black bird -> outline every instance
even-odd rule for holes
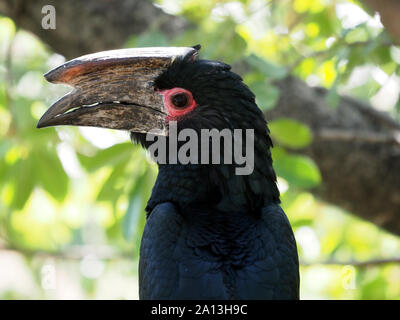
[[[141,299],[299,299],[299,269],[296,245],[291,226],[281,207],[270,151],[272,144],[266,122],[255,102],[255,96],[242,81],[241,77],[231,71],[229,65],[220,62],[198,59],[199,45],[192,48],[179,47],[131,49],[107,51],[81,57],[70,61],[46,74],[46,80],[55,83],[66,83],[73,86],[74,90],[53,104],[38,122],[38,128],[59,125],[93,126],[130,131],[132,140],[149,149],[151,143],[146,140],[146,133],[155,128],[168,139],[171,119],[177,122],[177,132],[189,128],[198,132],[202,129],[254,129],[254,169],[250,175],[237,175],[235,171],[239,164],[206,164],[160,163],[158,176],[146,209],[147,219],[140,250],[139,275],[139,295]]]

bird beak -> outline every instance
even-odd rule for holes
[[[37,124],[38,128],[63,125],[84,126],[89,126],[125,130],[135,132],[146,133],[153,129],[161,130],[162,134],[166,134],[166,113],[161,94],[155,89],[154,84],[155,79],[172,64],[176,58],[196,57],[197,52],[196,48],[184,47],[167,47],[163,48],[140,48],[105,51],[80,57],[70,61],[48,72],[44,76],[50,83],[63,83],[72,86],[73,90],[54,103],[41,118]]]

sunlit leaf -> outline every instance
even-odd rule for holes
[[[365,281],[367,282],[363,284],[363,287],[361,291],[361,299],[376,299],[376,297],[380,297],[380,299],[385,299],[386,295],[387,282],[384,278],[377,275],[373,280]]]
[[[315,60],[311,58],[307,58],[303,60],[302,60],[300,64],[297,66],[296,71],[298,71],[299,75],[305,77],[309,76],[314,70],[315,66]]]
[[[32,158],[34,162],[34,167],[31,173],[31,176],[35,176],[38,182],[43,188],[46,191],[55,199],[59,201],[63,201],[67,194],[69,179],[65,172],[57,155],[55,152],[48,152],[47,150],[38,148],[32,151]]]
[[[14,208],[18,210],[23,208],[31,193],[34,187],[34,175],[32,174],[36,169],[33,162],[30,158],[24,160],[20,160],[12,167],[16,168],[13,171],[16,176],[15,178],[14,193],[13,199],[11,204]]]
[[[215,5],[215,2],[212,0],[194,0],[192,1],[184,1],[182,5],[182,14],[189,19],[195,22],[196,22],[200,23],[202,20],[208,16]]]
[[[121,162],[117,165],[113,167],[113,171],[105,181],[97,197],[97,201],[111,201],[115,202],[117,198],[121,196],[121,192],[122,188],[120,186],[118,189],[117,184],[118,180],[122,179],[125,168],[127,164],[127,161],[122,161],[124,162]]]
[[[130,143],[121,143],[106,149],[98,151],[94,156],[88,156],[80,154],[77,155],[79,160],[83,167],[90,171],[95,171],[102,167],[107,166],[113,166],[121,162],[121,161],[125,161],[131,157],[135,150],[134,146]]]
[[[323,10],[324,6],[321,0],[295,0],[293,6],[293,7],[297,12],[302,13],[307,12],[305,11],[318,12],[322,10]]]
[[[302,226],[308,226],[312,225],[313,221],[312,219],[300,219],[298,220],[294,220],[296,221],[292,222],[292,227],[295,229]]]
[[[271,109],[275,106],[277,101],[278,101],[279,95],[279,89],[272,85],[267,81],[259,81],[253,83],[249,85],[250,89],[252,90],[256,97],[256,101],[261,110],[266,111]]]
[[[320,31],[319,25],[316,23],[308,23],[306,27],[306,33],[308,37],[314,37],[318,36],[318,35]]]
[[[328,87],[332,85],[335,80],[337,76],[337,67],[334,61],[332,60],[328,60],[330,61],[326,61],[318,68],[318,72],[321,76],[325,85]]]
[[[126,213],[124,217],[123,226],[123,231],[124,235],[127,240],[138,239],[138,235],[142,232],[146,221],[145,208],[147,204],[146,202],[150,197],[152,186],[155,180],[155,171],[150,167],[144,167],[143,173],[138,177],[134,180],[134,185],[129,195],[129,205]]]
[[[365,28],[363,27],[358,27],[348,32],[345,38],[345,40],[349,43],[360,42],[367,41],[368,37],[368,34]]]
[[[131,37],[125,45],[125,46],[129,48],[134,47],[140,47],[161,46],[166,46],[168,45],[168,41],[163,33],[162,33],[158,31],[152,31],[150,32],[146,32],[141,35],[137,37]]]
[[[271,63],[266,60],[256,56],[257,55],[250,55],[247,59],[248,63],[256,70],[264,75],[267,79],[280,79],[286,76],[287,75],[287,71],[284,67]]]
[[[1,51],[5,51],[5,50],[9,44],[9,42],[14,35],[16,30],[16,28],[14,22],[10,18],[6,17],[1,17],[0,15],[0,47]]]
[[[321,176],[318,168],[314,162],[309,158],[305,156],[292,154],[284,152],[281,148],[274,148],[272,152],[274,163],[274,167],[278,175],[282,177],[295,187],[304,188],[309,188],[317,186],[321,181]]]
[[[306,146],[310,143],[312,139],[312,135],[311,131],[309,127],[293,119],[287,118],[279,118],[281,119],[276,119],[269,122],[269,128],[273,139],[283,145],[292,148],[302,148]]]
[[[199,31],[195,32],[189,32],[185,38],[186,44],[189,40],[192,45],[199,43],[203,46],[202,47],[200,54],[210,59],[218,60],[222,60],[227,63],[232,64],[236,61],[242,59],[245,53],[247,47],[247,43],[243,38],[236,30],[236,24],[231,20],[229,19],[222,22],[209,24],[206,30],[202,31],[206,34],[199,34]]]

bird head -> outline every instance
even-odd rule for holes
[[[155,87],[155,79],[171,65],[176,58],[180,57],[184,58],[192,55],[197,51],[192,48],[144,48],[142,49],[127,49],[106,51],[83,56],[67,62],[45,74],[46,80],[52,83],[63,83],[72,86],[73,90],[54,103],[41,118],[37,124],[38,128],[63,125],[98,127],[125,130],[132,132],[145,133],[157,126],[165,134],[167,110],[164,105],[163,96]]]
[[[231,72],[229,65],[221,62],[197,59],[200,46],[187,47],[138,48],[106,51],[83,56],[67,62],[45,74],[45,79],[52,83],[63,83],[72,86],[73,90],[54,103],[41,118],[37,124],[38,128],[64,125],[101,127],[129,131],[136,137],[158,128],[159,135],[168,135],[168,125],[171,120],[177,121],[179,128],[205,129],[210,128],[252,128],[258,123],[265,132],[265,122],[262,114],[254,102],[254,96],[238,75]]]
[[[196,130],[205,129],[250,129],[254,130],[256,161],[260,162],[251,178],[250,188],[257,197],[268,191],[268,197],[276,200],[279,196],[275,183],[275,174],[272,168],[272,162],[269,149],[272,144],[268,134],[268,128],[262,113],[255,103],[255,96],[242,81],[241,77],[231,71],[230,65],[220,62],[198,59],[199,46],[193,47],[175,47],[141,48],[106,51],[80,57],[65,63],[45,74],[45,78],[51,83],[64,83],[72,86],[73,90],[54,103],[36,124],[38,128],[63,125],[101,127],[129,131],[133,140],[148,148],[145,137],[149,132],[168,137],[171,121],[177,124],[177,131],[188,128]],[[265,179],[272,185],[269,189],[262,185]],[[229,180],[224,172],[218,172]],[[237,185],[245,185],[239,181]]]

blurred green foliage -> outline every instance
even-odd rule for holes
[[[144,209],[157,173],[156,167],[141,148],[130,143],[127,134],[100,129],[52,128],[36,130],[36,122],[50,104],[69,89],[47,84],[41,74],[64,62],[63,57],[53,53],[34,36],[17,28],[11,19],[0,16],[0,298],[137,298],[137,260],[141,234],[145,223]],[[357,1],[299,0],[253,0],[231,1],[201,0],[161,0],[157,3],[169,13],[182,15],[198,26],[173,39],[168,39],[155,28],[140,36],[133,37],[127,42],[126,47],[202,44],[201,57],[220,60],[236,65],[245,62],[250,68],[243,76],[244,80],[256,94],[259,106],[264,110],[273,108],[280,94],[272,82],[291,73],[305,80],[310,84],[329,87],[328,103],[332,108],[337,106],[339,92],[370,100],[374,106],[399,118],[400,102],[388,103],[379,99],[387,84],[399,76],[400,48],[393,45],[378,19],[365,12]],[[397,257],[400,251],[400,240],[370,224],[315,198],[310,191],[322,183],[318,168],[311,159],[295,153],[313,140],[309,127],[292,119],[283,118],[270,121],[271,134],[274,140],[273,156],[284,208],[294,228],[301,258],[301,298],[340,299],[400,299],[400,265],[393,263],[357,266],[357,262]]]

